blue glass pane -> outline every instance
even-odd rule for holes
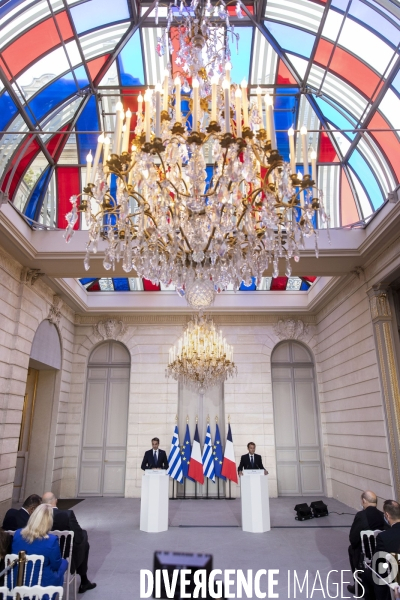
[[[11,99],[8,93],[5,91],[0,97],[0,129],[4,129],[8,122],[10,121],[17,111],[17,109],[14,103]]]
[[[300,291],[307,291],[309,289],[310,285],[306,282],[303,280],[301,284]]]
[[[10,0],[7,2],[0,2],[0,15],[2,19],[12,10],[16,8],[20,4],[21,4],[26,0]]]
[[[39,121],[48,113],[70,96],[78,92],[72,73],[68,73],[55,81],[51,84],[43,89],[40,93],[32,98],[27,105],[27,112],[31,114],[33,119]],[[79,87],[84,87],[88,85],[88,81],[83,67],[80,67],[74,71]]]
[[[307,58],[309,58],[311,54],[316,36],[291,26],[265,21],[265,25],[272,34],[281,47],[286,50]]]
[[[98,278],[81,278],[79,280],[82,285],[85,285],[96,280]]]
[[[377,12],[359,0],[353,0],[351,4],[350,14],[360,21],[376,31],[380,35],[396,46],[400,43],[400,31],[385,18]]]
[[[332,0],[332,2],[331,6],[334,7],[335,7],[343,11],[343,13],[346,9],[348,5],[348,0]]]
[[[349,160],[349,164],[354,170],[360,180],[363,184],[365,189],[368,190],[368,195],[375,210],[380,207],[384,200],[382,193],[376,179],[375,178],[372,169],[363,157],[358,150],[354,150]]]
[[[313,97],[325,118],[333,124],[336,128],[341,129],[350,129],[354,128],[354,123],[350,119],[350,115],[348,119],[329,103],[322,99],[323,98]],[[348,133],[343,134],[350,139],[354,139],[355,133]],[[343,110],[341,107],[341,111],[344,112]]]
[[[206,167],[207,176],[205,184],[205,191],[208,191],[213,176],[214,170],[213,166],[210,165]]]
[[[127,278],[113,278],[114,288],[115,291],[130,291],[129,283]]]
[[[142,52],[140,38],[140,33],[138,30],[128,42],[123,49],[118,57],[121,81],[121,85],[126,86],[144,85],[144,74]]]
[[[96,98],[92,95],[78,119],[76,128],[78,132],[81,131],[92,131],[97,133],[89,134],[82,134],[77,136],[79,164],[86,164],[86,157],[90,150],[92,151],[92,155],[94,155],[97,145],[99,126],[98,119]]]
[[[130,16],[126,0],[112,0],[111,6],[109,0],[90,0],[71,8],[71,12],[76,29],[78,34],[95,28],[103,25],[131,18]]]
[[[285,161],[289,161],[289,138],[287,132],[288,130],[296,120],[296,115],[298,106],[298,100],[295,96],[300,91],[296,88],[285,88],[281,89],[277,88],[276,91],[277,96],[274,99],[274,115],[275,129],[277,130],[282,129],[283,131],[276,133],[277,143],[278,150],[283,157]]]
[[[400,93],[400,72],[399,72],[394,79],[392,83],[393,87]]]
[[[296,208],[295,211],[295,218],[297,222],[301,219],[302,216],[302,212],[300,208]],[[297,164],[296,167],[296,173],[300,173],[304,176],[304,165],[302,164]],[[314,213],[313,217],[311,219],[312,224],[314,228],[317,228],[317,213]],[[309,174],[311,174],[311,166],[309,166]],[[300,195],[295,196],[298,200],[300,199]],[[296,188],[296,191],[301,193],[299,188]]]
[[[250,286],[245,286],[244,282],[242,282],[240,286],[239,291],[255,291],[256,289],[256,279],[254,276],[252,279],[252,282]]]
[[[44,195],[47,190],[48,185],[52,174],[52,168],[49,166],[44,169],[44,170],[40,176],[26,206],[24,213],[27,217],[37,222],[39,216],[42,205]]]
[[[249,82],[250,59],[253,33],[253,28],[247,27],[241,27],[236,29],[236,33],[240,35],[239,42],[239,53],[237,53],[236,43],[231,44],[231,59],[230,61],[232,65],[232,82],[239,83],[244,79]]]

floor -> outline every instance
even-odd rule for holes
[[[240,500],[180,500],[170,501],[170,528],[166,533],[150,534],[139,531],[140,500],[120,498],[90,498],[73,507],[80,525],[88,530],[91,549],[89,559],[89,578],[97,583],[97,588],[85,594],[85,600],[110,600],[126,598],[132,600],[140,599],[140,569],[152,569],[154,550],[213,554],[213,569],[240,569],[244,570],[279,569],[278,584],[274,589],[282,599],[291,597],[321,599],[329,596],[342,598],[351,597],[343,584],[343,592],[337,591],[341,571],[349,569],[347,554],[349,528],[353,520],[354,510],[332,498],[324,500],[330,511],[329,517],[302,522],[295,520],[294,505],[304,501],[311,502],[314,498],[286,498],[270,499],[272,531],[264,534],[242,533],[240,526]],[[294,570],[301,584],[308,570],[309,593],[305,588],[294,596],[293,589]],[[265,576],[261,580],[261,589],[267,591]],[[343,574],[344,581],[349,581],[351,576],[349,571]],[[338,572],[331,573],[327,584],[327,575],[332,569]],[[288,590],[288,578],[291,584]]]

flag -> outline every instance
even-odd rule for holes
[[[214,464],[215,474],[218,478],[225,480],[226,478],[222,475],[222,471],[223,459],[224,459],[219,427],[217,422],[216,426],[216,430],[213,449]]]
[[[182,463],[180,450],[179,437],[178,427],[176,424],[172,438],[170,452],[168,457],[169,467],[167,473],[170,477],[181,483],[183,482]]]
[[[231,429],[230,424],[228,426],[228,432],[222,468],[222,475],[228,479],[238,484],[238,478],[235,459],[234,452]]]
[[[215,473],[213,452],[213,448],[211,438],[210,424],[208,422],[207,428],[203,450],[202,459],[203,468],[203,472],[204,476],[208,478],[215,483]]]
[[[182,463],[182,467],[183,477],[185,478],[192,479],[188,475],[189,468],[191,455],[191,444],[190,433],[188,423],[186,426],[186,431],[184,441],[181,450]]]
[[[193,443],[191,456],[188,473],[189,477],[198,482],[198,483],[204,484],[204,478],[202,461],[200,443],[198,428],[198,425],[196,424],[195,434]]]

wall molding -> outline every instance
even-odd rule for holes
[[[113,319],[121,322],[125,325],[155,324],[174,325],[185,325],[191,318],[192,314],[156,314],[150,313],[125,315],[127,314],[116,313],[111,315],[99,313],[95,315],[75,314],[75,326],[94,326],[103,319],[104,321]],[[210,313],[210,316],[220,325],[252,325],[256,324],[267,325],[274,325],[280,320],[301,320],[305,323],[310,324],[316,324],[316,319],[315,315],[277,313],[273,314],[269,313],[238,314],[226,313],[228,314],[218,313],[214,314]]]

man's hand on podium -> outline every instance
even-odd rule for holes
[[[238,472],[239,476],[243,476],[243,471],[240,471]]]
[[[267,470],[265,468],[264,470],[264,474],[267,475],[269,474]]]

